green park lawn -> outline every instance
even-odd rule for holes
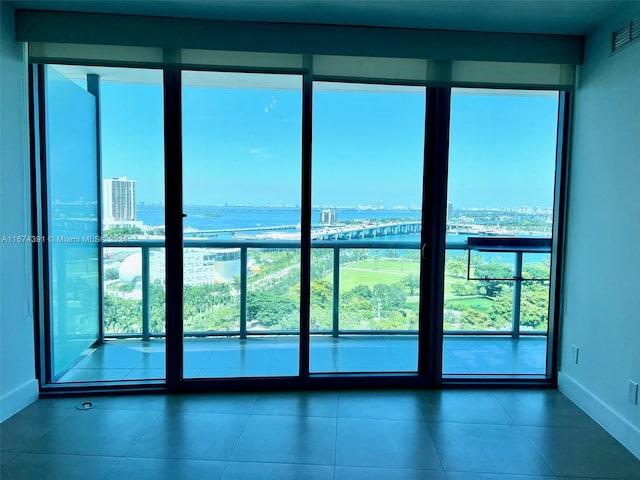
[[[340,293],[346,293],[358,285],[365,285],[372,288],[377,284],[390,284],[399,283],[408,275],[420,275],[419,262],[404,261],[385,259],[377,259],[369,258],[365,260],[342,265],[340,271]],[[491,299],[481,296],[460,297],[453,295],[447,295],[446,304],[448,308],[469,308],[482,313],[488,313],[493,303]],[[419,305],[418,288],[414,295],[407,298],[406,308],[417,311]],[[465,281],[463,279],[445,276],[446,290],[452,284]],[[332,271],[325,276],[325,280],[332,282]]]
[[[361,261],[342,265],[340,269],[340,292],[343,293],[349,291],[358,285],[365,285],[372,288],[377,284],[389,284],[400,283],[405,276],[412,274],[419,275],[419,263],[415,262],[384,259],[378,259],[377,263],[373,258]],[[325,276],[325,280],[331,282],[333,274],[330,273]]]
[[[457,307],[468,308],[485,314],[489,312],[493,303],[491,299],[484,297],[477,296],[479,297],[456,297],[450,298],[445,301],[445,307],[456,310],[460,308],[455,308]]]

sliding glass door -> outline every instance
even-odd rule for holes
[[[43,93],[41,98],[46,128],[45,140],[46,164],[43,181],[47,196],[46,200],[45,227],[42,245],[46,248],[49,308],[49,321],[50,335],[48,349],[50,356],[50,373],[52,381],[59,379],[81,358],[86,350],[101,338],[101,320],[99,279],[100,267],[99,225],[97,168],[98,164],[96,133],[96,97],[52,67],[48,66],[41,70]]]
[[[313,82],[312,228],[310,372],[318,373],[416,372],[418,364],[418,319],[421,293],[429,290],[420,285],[423,174],[426,88],[415,87],[328,82]]]
[[[298,374],[300,307],[301,162],[302,77],[297,75],[277,75],[184,71],[182,77],[183,204],[183,286],[184,378],[294,376]]]
[[[450,147],[447,213],[447,247],[445,269],[443,375],[452,377],[479,376],[545,376],[547,369],[551,257],[559,93],[516,90],[453,89],[451,104]]]
[[[44,303],[50,357],[51,383],[72,384],[91,382],[131,382],[165,380],[165,307],[164,188],[163,168],[162,71],[146,69],[56,65],[44,67],[34,81],[44,80],[37,99],[41,107],[40,140],[43,144],[41,178],[43,201],[41,231],[45,240],[40,246],[46,268],[42,273],[49,292],[49,301]]]

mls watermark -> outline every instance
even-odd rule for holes
[[[126,235],[112,235],[108,236],[90,235],[79,235],[75,236],[59,235],[42,236],[32,235],[3,235],[0,240],[1,244],[41,243],[74,244],[101,243],[105,242],[114,243],[121,243],[128,242],[130,237]]]

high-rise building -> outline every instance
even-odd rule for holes
[[[135,187],[136,181],[127,179],[127,177],[121,177],[117,178],[103,179],[103,218],[106,223],[114,223],[122,221],[136,221],[135,192]]]
[[[337,215],[335,210],[331,210],[327,209],[328,210],[323,210],[321,213],[321,224],[327,225],[336,223],[337,219]]]

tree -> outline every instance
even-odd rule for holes
[[[457,296],[472,296],[478,294],[478,290],[476,282],[459,281],[451,284],[450,288],[452,293]]]
[[[119,278],[119,273],[117,269],[115,268],[110,268],[105,271],[104,276],[105,280],[115,280]]]
[[[140,333],[142,330],[142,306],[140,301],[121,298],[111,294],[105,293],[103,301],[103,319],[106,333]]]
[[[420,280],[418,275],[414,274],[410,274],[402,278],[402,283],[405,287],[409,289],[411,297],[415,295],[415,290],[419,288],[420,284]]]
[[[523,278],[538,279],[549,279],[550,275],[550,262],[547,260],[537,263],[525,263],[523,266],[523,272],[522,274]]]
[[[369,286],[360,284],[352,288],[351,293],[354,296],[369,300],[373,298],[373,292]]]
[[[374,328],[382,330],[417,330],[418,326],[417,317],[416,315],[408,315],[404,312],[392,312],[385,318],[381,318],[374,326]]]
[[[211,293],[213,297],[214,307],[217,305],[219,306],[226,305],[230,301],[231,295],[231,287],[226,283],[216,283],[212,285]]]
[[[311,303],[319,306],[323,308],[331,304],[333,296],[333,288],[330,282],[326,280],[322,279],[316,279],[311,282]]]
[[[249,292],[247,300],[247,320],[254,321],[263,326],[272,327],[282,323],[291,314],[298,311],[298,303],[289,297],[278,295],[271,292],[259,291],[254,292]]]
[[[478,330],[493,329],[497,326],[492,320],[490,316],[472,309],[465,309],[460,316],[459,320],[460,322],[460,328],[463,330]]]
[[[512,285],[513,281],[507,279],[513,278],[513,273],[511,268],[508,264],[502,263],[482,263],[476,266],[474,272],[474,277],[482,279],[479,284],[485,289],[487,297],[497,297],[502,291],[504,286]]]
[[[497,328],[507,328],[511,325],[513,308],[513,303],[511,289],[493,298],[493,302],[489,311],[489,315],[494,322]]]
[[[374,302],[376,301],[380,302],[380,307],[386,312],[403,308],[406,302],[406,295],[402,286],[398,284],[376,284],[373,289]]]
[[[521,326],[529,327],[536,330],[545,329],[548,321],[549,301],[549,290],[546,286],[536,282],[526,283],[523,282],[520,321]]]
[[[143,234],[142,229],[132,226],[127,227],[113,227],[108,229],[103,232],[103,237],[108,238],[114,237],[118,237],[130,235],[139,235]]]
[[[150,316],[150,331],[160,333],[165,331],[165,306],[166,302],[165,295],[165,289],[160,280],[156,280],[150,285],[149,294]]]
[[[461,260],[454,259],[448,260],[445,264],[445,271],[447,275],[457,278],[462,278],[466,276],[467,270],[467,264]]]

